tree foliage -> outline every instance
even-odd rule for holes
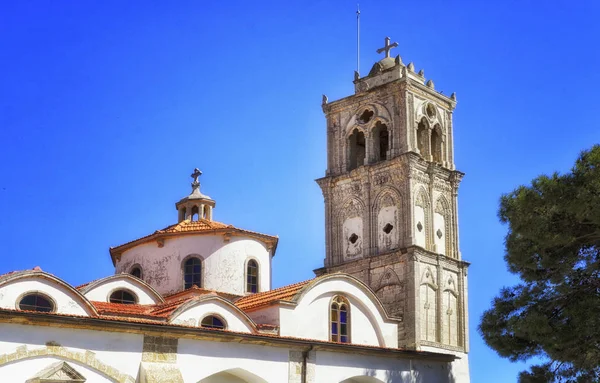
[[[491,309],[483,314],[479,329],[486,343],[502,356],[514,361],[538,357],[547,362],[520,373],[520,382],[600,382],[600,144],[587,151],[582,152],[570,173],[539,177],[533,180],[530,186],[521,186],[501,198],[499,213],[500,220],[508,225],[508,233],[505,240],[505,259],[511,272],[517,274],[522,281],[518,286],[504,288],[494,300]]]

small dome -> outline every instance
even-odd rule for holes
[[[391,68],[395,66],[396,64],[395,59],[391,57],[387,57],[374,64],[370,72],[369,71],[369,76],[371,76]]]

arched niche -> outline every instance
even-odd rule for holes
[[[429,251],[430,246],[429,245],[431,241],[430,224],[430,205],[428,193],[426,192],[424,188],[420,188],[416,194],[414,206],[414,215],[413,220],[414,224],[413,231],[415,244]]]
[[[422,275],[419,290],[420,332],[422,340],[433,342],[437,342],[437,320],[438,312],[437,295],[438,287],[435,282],[435,275],[430,267],[426,267]]]
[[[450,206],[447,200],[443,196],[439,196],[435,204],[433,226],[435,251],[440,254],[447,255],[445,256],[453,257],[452,246],[452,237],[450,221],[451,222]]]
[[[448,276],[444,282],[443,280],[444,287],[442,295],[442,342],[448,345],[455,346],[459,346],[459,342],[460,336],[459,332],[458,303],[458,292],[454,276]]]
[[[362,257],[365,244],[364,231],[364,220],[363,220],[365,208],[364,203],[357,197],[355,197],[350,199],[342,205],[343,207],[340,214],[340,243],[344,259],[355,259],[359,257]]]
[[[400,207],[401,196],[399,192],[392,188],[385,188],[376,198],[374,206],[374,213],[376,218],[375,227],[375,236],[377,249],[378,253],[384,253],[397,248],[400,245],[402,226],[401,220],[402,214]]]

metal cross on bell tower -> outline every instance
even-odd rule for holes
[[[387,37],[385,39],[385,46],[381,48],[377,49],[377,53],[381,53],[385,51],[385,57],[388,58],[390,57],[390,50],[393,48],[398,47],[398,43],[396,42],[390,44],[390,39],[391,38]]]

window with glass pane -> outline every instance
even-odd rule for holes
[[[206,316],[201,322],[201,327],[207,328],[224,329],[225,329],[225,326],[223,320],[215,316]]]
[[[348,343],[350,342],[349,333],[349,306],[348,301],[343,297],[337,296],[332,300],[330,314],[330,340],[335,342]]]
[[[132,292],[125,290],[117,290],[110,295],[109,299],[110,303],[130,304],[134,304],[138,302],[135,296]]]
[[[254,260],[250,260],[247,265],[247,286],[246,291],[250,293],[258,293],[258,263]]]
[[[39,294],[29,294],[22,298],[19,304],[19,309],[28,311],[49,312],[54,311],[54,305],[51,300]]]
[[[193,257],[187,260],[184,265],[184,275],[185,289],[191,288],[192,286],[196,286],[201,287],[201,259]]]

